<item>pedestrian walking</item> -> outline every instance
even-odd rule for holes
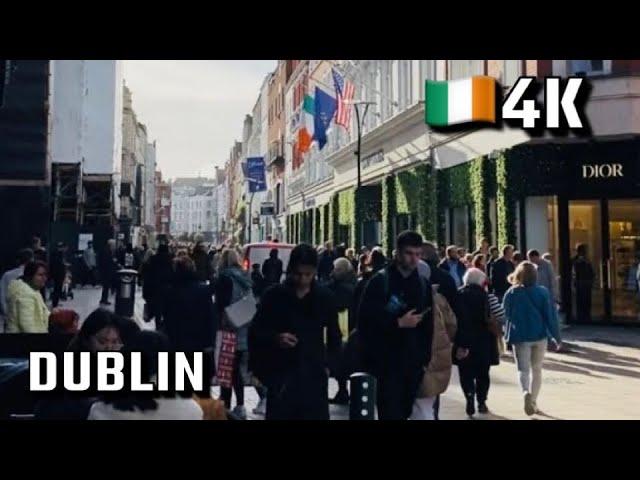
[[[278,249],[274,248],[270,250],[269,257],[264,262],[262,266],[262,274],[266,283],[268,286],[280,283],[282,279],[283,271],[283,264],[282,260],[278,258]]]
[[[505,245],[502,249],[502,256],[493,262],[489,272],[489,276],[491,288],[491,292],[495,294],[501,302],[504,295],[510,287],[508,276],[514,271],[515,267],[513,261],[514,248],[513,245]]]
[[[96,274],[97,262],[96,253],[93,247],[93,242],[89,241],[87,244],[87,248],[82,252],[82,257],[84,264],[85,268],[86,276],[83,282],[85,285],[90,283],[94,288],[96,285]]]
[[[368,283],[361,302],[358,317],[358,329],[363,349],[364,361],[368,371],[376,377],[378,382],[378,394],[377,398],[378,418],[382,420],[405,420],[409,418],[425,368],[430,363],[433,329],[432,295],[430,283],[419,275],[417,268],[421,256],[423,241],[420,234],[410,231],[400,233],[396,241],[396,255],[390,265],[375,274]]]
[[[267,285],[266,281],[261,272],[261,268],[260,264],[256,263],[252,265],[251,279],[252,285],[252,289],[253,293],[258,301],[266,289]]]
[[[333,268],[333,263],[336,257],[333,249],[333,245],[330,241],[325,243],[325,248],[319,256],[317,271],[318,279],[321,283],[325,283],[329,281],[331,272]]]
[[[463,284],[462,280],[466,270],[464,265],[459,258],[459,252],[464,249],[459,249],[454,245],[450,245],[446,250],[446,258],[442,260],[439,267],[448,272],[453,279],[456,285],[456,288],[460,288]]]
[[[97,308],[84,321],[79,331],[72,339],[67,347],[67,351],[78,352],[120,351],[124,342],[141,330],[133,320],[124,319],[105,309]],[[99,398],[95,392],[68,392],[60,393],[52,392],[37,403],[34,414],[37,420],[86,420],[91,407]]]
[[[18,266],[5,272],[0,279],[0,333],[4,332],[6,328],[6,323],[8,312],[8,305],[7,300],[9,283],[23,276],[25,266],[34,260],[33,250],[27,248],[19,251],[18,254]]]
[[[170,291],[174,277],[174,269],[168,246],[163,243],[158,246],[158,251],[147,262],[142,269],[143,286],[142,291],[142,295],[145,301],[145,320],[148,321],[155,319],[156,330],[163,328],[163,322],[165,302],[170,296]]]
[[[172,347],[176,351],[203,351],[213,359],[216,333],[218,329],[218,316],[215,311],[210,289],[198,275],[195,264],[189,257],[181,257],[173,260],[173,277],[170,291],[166,290],[166,298],[164,302],[163,319],[164,330]]]
[[[99,401],[92,404],[87,420],[203,420],[204,412],[197,402],[191,397],[176,396],[168,397],[154,391],[144,392],[128,392],[124,391],[101,394]],[[170,351],[170,342],[162,333],[149,331],[141,331],[134,335],[123,347],[122,352],[141,352],[141,383],[150,383],[158,372],[158,353]]]
[[[445,297],[438,292],[438,287],[433,284],[432,289],[434,310],[433,319],[433,337],[431,349],[431,359],[425,370],[417,396],[414,402],[410,420],[436,420],[438,411],[437,401],[440,395],[446,391],[450,381],[452,366],[452,349],[457,327],[457,319]]]
[[[109,239],[105,248],[99,258],[99,263],[100,279],[102,283],[102,292],[100,304],[103,305],[110,305],[109,299],[109,295],[115,288],[117,271],[120,267],[116,259],[115,240]]]
[[[197,242],[192,253],[191,258],[193,260],[196,270],[196,277],[202,282],[213,282],[214,276],[213,267],[204,245],[202,242]]]
[[[318,262],[317,252],[310,245],[300,244],[291,251],[285,282],[266,290],[250,329],[250,359],[252,372],[267,388],[266,420],[329,420],[328,385],[328,369],[327,356],[335,355],[340,350],[341,338],[338,323],[338,313],[332,293],[316,281]],[[326,345],[324,339],[326,327]]]
[[[539,412],[537,402],[542,382],[542,370],[545,353],[547,349],[548,340],[552,340],[557,351],[561,349],[561,342],[556,309],[553,306],[549,292],[546,288],[537,284],[537,270],[533,263],[524,260],[510,277],[512,287],[506,292],[503,304],[506,318],[505,332],[505,340],[513,345],[513,349],[519,380],[523,395],[525,414],[532,415]]]
[[[245,297],[252,289],[251,281],[248,275],[241,267],[238,255],[235,249],[225,249],[222,254],[220,261],[218,279],[215,285],[215,307],[220,320],[218,336],[223,331],[234,332],[236,337],[235,352],[232,375],[233,388],[236,398],[236,405],[231,413],[241,419],[246,419],[247,415],[244,405],[244,394],[245,380],[248,376],[248,335],[249,323],[237,329],[226,316],[225,309]],[[231,410],[232,388],[221,387],[221,398],[224,402],[227,409]]]
[[[594,271],[591,263],[588,258],[588,245],[579,243],[576,247],[576,256],[571,260],[572,270],[572,281],[576,298],[576,320],[580,323],[587,323],[591,322],[592,290],[595,277]]]
[[[551,297],[554,307],[558,303],[559,295],[557,278],[552,263],[542,258],[538,250],[532,249],[527,252],[528,261],[532,262],[537,268],[537,284],[546,287]]]
[[[486,275],[485,256],[482,254],[476,254],[473,258],[470,264],[470,267],[479,269],[485,273]]]
[[[63,285],[67,272],[67,265],[65,261],[66,246],[61,242],[59,242],[56,248],[51,255],[49,270],[49,274],[53,282],[53,289],[51,297],[52,307],[56,309],[63,294]]]
[[[497,320],[492,318],[488,295],[486,291],[487,279],[486,275],[480,269],[470,268],[463,277],[464,286],[459,290],[459,301],[460,313],[454,349],[454,362],[458,367],[461,385],[466,401],[466,413],[471,418],[476,412],[476,400],[479,413],[488,413],[487,400],[490,387],[490,367],[499,364],[499,360]]]
[[[492,246],[489,248],[489,252],[488,255],[484,258],[486,258],[485,273],[489,276],[490,276],[491,265],[499,258],[499,251],[498,247]]]
[[[43,262],[32,261],[25,264],[23,275],[17,279],[10,282],[7,291],[7,318],[6,333],[48,333],[50,312],[45,303],[40,292],[47,282],[47,265]]]
[[[342,338],[346,340],[355,327],[354,299],[357,280],[351,262],[346,258],[342,257],[334,260],[334,268],[331,274],[331,280],[325,285],[334,295],[339,318],[339,324]],[[330,359],[331,367],[331,374],[336,380],[338,384],[338,391],[330,403],[344,405],[349,404],[349,393],[347,387],[347,374],[342,353],[344,352],[344,344],[340,355]]]
[[[347,259],[351,262],[353,269],[353,270],[357,276],[358,273],[358,267],[359,263],[358,260],[355,255],[355,249],[349,247],[346,251],[346,255]]]

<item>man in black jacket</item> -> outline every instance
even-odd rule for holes
[[[267,286],[280,283],[282,277],[283,271],[283,264],[282,260],[278,258],[278,249],[274,248],[270,249],[269,258],[265,260],[262,266],[262,275],[264,279]]]
[[[505,245],[502,249],[502,256],[492,263],[489,272],[488,271],[491,284],[491,290],[501,302],[504,295],[511,286],[508,280],[508,276],[514,271],[515,267],[513,261],[513,254],[515,249],[513,245]]]
[[[109,239],[104,250],[99,257],[99,270],[102,287],[102,294],[100,303],[106,305],[110,305],[109,298],[109,292],[114,289],[115,285],[117,272],[120,267],[116,259],[115,240]]]
[[[318,262],[317,252],[310,245],[300,244],[292,250],[288,264],[286,281],[272,287],[265,292],[249,330],[249,354],[250,370],[267,387],[266,420],[329,420],[328,385],[328,355],[338,355],[341,345],[341,335],[338,323],[338,313],[333,295],[315,281]],[[327,343],[325,347],[324,334],[327,328]]]
[[[358,316],[358,328],[361,338],[366,368],[378,379],[378,394],[377,398],[378,418],[382,420],[406,420],[411,414],[413,403],[426,366],[430,362],[433,331],[433,319],[431,285],[429,281],[419,276],[417,268],[422,252],[423,239],[417,232],[405,231],[398,236],[396,244],[396,258],[391,264],[372,277],[366,287]]]

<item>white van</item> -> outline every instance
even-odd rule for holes
[[[283,262],[283,272],[286,272],[289,260],[290,254],[295,245],[282,243],[265,242],[263,243],[255,243],[249,244],[244,247],[244,253],[242,265],[245,271],[250,272],[252,264],[259,264],[261,269],[265,260],[269,258],[270,251],[275,248],[278,252],[278,258]]]

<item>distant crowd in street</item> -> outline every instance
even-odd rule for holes
[[[353,372],[367,372],[376,378],[378,419],[438,420],[441,395],[449,386],[453,364],[458,368],[468,416],[489,413],[490,369],[512,351],[527,415],[538,413],[543,361],[549,343],[559,350],[561,343],[558,319],[558,281],[550,254],[531,249],[524,256],[511,245],[493,248],[485,238],[472,253],[454,244],[443,249],[410,230],[399,234],[389,258],[381,246],[363,247],[358,250],[329,242],[317,247],[305,244],[289,246],[271,240],[267,259],[253,264],[239,245],[214,246],[201,242],[190,243],[160,242],[155,250],[109,240],[100,252],[90,242],[80,256],[83,263],[80,278],[71,280],[65,244],[58,244],[48,257],[38,238],[18,255],[19,265],[5,273],[0,281],[0,303],[7,333],[64,333],[74,336],[68,348],[91,351],[117,349],[149,353],[166,350],[209,352],[220,391],[220,399],[134,397],[122,399],[64,397],[38,406],[36,418],[122,419],[127,418],[219,418],[246,419],[245,386],[254,387],[261,401],[252,413],[271,419],[329,419],[329,405],[350,403],[349,378]],[[155,323],[155,331],[141,331],[138,324],[108,311],[117,282],[117,272],[123,268],[137,270],[145,304],[143,320]],[[68,298],[74,284],[102,285],[101,306],[82,322],[72,311],[57,306],[62,299]],[[579,245],[574,262],[574,287],[579,290],[578,316],[588,309],[593,274],[585,245]],[[338,394],[328,399],[328,378],[337,380]],[[50,308],[45,300],[46,285],[51,285]]]

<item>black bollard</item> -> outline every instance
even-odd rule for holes
[[[350,420],[375,420],[375,412],[377,388],[377,382],[375,377],[370,374],[362,372],[358,372],[350,375]]]
[[[138,273],[137,271],[129,269],[124,269],[117,272],[117,284],[115,304],[115,312],[116,314],[126,318],[133,318],[134,314],[136,287],[136,280]]]

